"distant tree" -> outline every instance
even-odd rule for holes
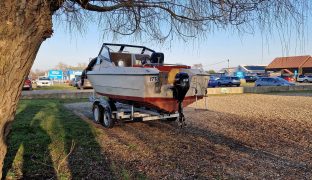
[[[29,75],[32,79],[36,79],[40,76],[44,76],[47,72],[43,70],[37,69],[33,70],[31,70],[29,74]]]
[[[61,70],[64,72],[66,72],[68,70],[82,70],[86,68],[87,66],[87,64],[85,63],[78,63],[78,64],[74,66],[70,65],[69,65],[61,62],[57,64],[54,68],[54,69]]]
[[[75,70],[84,70],[87,66],[87,64],[85,63],[79,63],[75,66],[70,66],[70,69]]]
[[[203,65],[201,64],[193,64],[192,68],[196,69],[200,69],[203,70]]]
[[[26,0],[0,0],[0,117],[0,170],[2,166],[3,159],[6,153],[6,147],[5,138],[9,131],[11,123],[14,118],[24,79],[29,73],[37,53],[43,41],[51,36],[53,32],[52,27],[52,16],[54,16],[62,21],[67,21],[71,30],[75,28],[80,29],[85,22],[98,20],[99,26],[103,28],[104,33],[112,32],[115,35],[129,35],[133,34],[140,38],[150,37],[158,42],[163,42],[167,39],[172,39],[175,37],[186,38],[199,36],[206,32],[211,32],[217,29],[237,29],[241,32],[248,31],[252,31],[256,26],[262,30],[266,28],[269,32],[276,27],[283,30],[283,26],[292,25],[295,27],[302,28],[303,21],[310,9],[311,1],[305,0],[165,0],[161,1],[155,0]],[[83,46],[80,50],[84,50]]]
[[[206,72],[210,74],[215,74],[216,73],[215,70],[211,70],[213,69],[209,70]]]
[[[63,70],[61,71],[66,72],[66,70],[71,68],[71,66],[61,62],[60,62],[53,68],[57,70]]]

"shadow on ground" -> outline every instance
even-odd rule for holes
[[[113,178],[113,173],[110,166],[110,161],[103,153],[95,137],[92,129],[89,124],[81,120],[75,115],[63,108],[62,104],[58,101],[54,100],[37,100],[35,101],[22,101],[12,126],[12,131],[8,138],[8,152],[5,159],[4,166],[3,177],[18,179],[39,179],[62,178],[71,178],[75,177],[86,178],[104,178],[109,179]]]
[[[70,111],[64,109],[59,101],[36,100],[36,102],[24,101],[20,105],[18,114],[13,124],[13,131],[8,140],[9,147],[4,169],[7,177],[33,179],[61,178],[88,179],[226,179],[273,179],[278,178],[303,179],[312,177],[312,168],[310,160],[312,156],[308,142],[312,141],[312,133],[308,124],[304,127],[272,119],[254,119],[231,114],[212,111],[193,111],[190,107],[185,110],[189,125],[180,130],[175,122],[158,121],[129,123],[120,123],[112,129],[105,129],[101,125],[93,123],[90,116],[90,104],[86,103],[71,107]],[[298,137],[306,137],[307,142],[298,141]],[[72,113],[76,113],[81,119]]]
[[[285,122],[276,123],[274,119],[249,119],[244,117],[231,114],[212,111],[203,111],[197,112],[188,107],[185,112],[189,123],[187,127],[180,129],[174,122],[156,121],[136,123],[123,123],[119,124],[112,129],[106,129],[97,124],[92,123],[90,113],[78,113],[87,122],[98,128],[100,146],[105,147],[110,146],[109,156],[114,160],[115,166],[124,168],[133,178],[137,172],[141,172],[150,178],[171,179],[181,179],[232,178],[283,178],[303,178],[312,177],[312,165],[309,160],[312,155],[308,149],[307,143],[301,144],[294,140],[303,135],[308,139],[312,140],[312,134],[310,130],[303,132],[301,128]],[[76,109],[71,109],[77,112],[82,112],[86,107],[81,106]]]

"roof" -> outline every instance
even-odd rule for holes
[[[294,68],[298,68],[303,66],[310,58],[312,61],[311,56],[307,55],[304,56],[299,56],[281,57],[276,58],[265,68],[268,69],[277,69]]]
[[[266,65],[239,65],[247,71],[265,71]]]
[[[312,57],[310,57],[302,66],[302,68],[311,68],[312,66]]]
[[[221,73],[230,72],[234,72],[235,71],[235,67],[230,67],[228,68],[223,68],[217,72]]]

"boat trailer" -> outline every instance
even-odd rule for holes
[[[143,107],[137,108],[132,105],[125,104],[117,102],[115,103],[106,97],[102,96],[97,97],[93,94],[94,95],[89,97],[89,101],[93,104],[92,110],[93,114],[93,121],[102,125],[107,128],[112,128],[116,122],[121,121],[127,122],[128,121],[132,121],[137,122],[144,121],[161,120],[174,121],[181,117],[179,113],[173,113],[171,114],[160,112],[159,111]]]

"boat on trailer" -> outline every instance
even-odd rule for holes
[[[181,122],[184,118],[182,108],[204,97],[207,93],[207,88],[209,80],[209,76],[203,70],[197,69],[192,69],[190,66],[177,64],[164,64],[164,54],[155,51],[146,47],[133,45],[104,43],[97,57],[91,61],[87,70],[87,77],[91,82],[96,94],[107,97],[112,102],[118,102],[132,105],[135,107],[140,107],[149,108],[167,114],[179,112]],[[112,105],[111,109],[116,109]]]

